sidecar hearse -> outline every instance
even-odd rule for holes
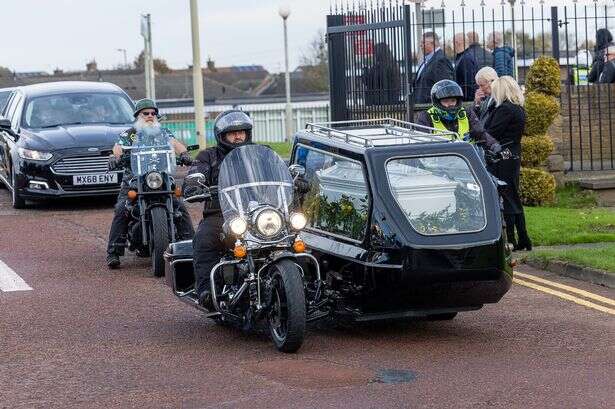
[[[309,224],[300,234],[319,264],[332,314],[362,321],[407,317],[424,317],[443,320],[454,318],[459,311],[477,310],[485,304],[498,302],[510,288],[512,279],[511,246],[506,243],[496,182],[487,171],[474,146],[466,142],[452,141],[449,134],[410,123],[389,119],[307,124],[306,130],[295,134],[291,163],[303,166],[311,189],[301,200]]]
[[[328,317],[358,321],[419,317],[442,320],[451,319],[459,312],[480,309],[484,304],[498,302],[509,289],[512,281],[511,246],[505,243],[497,184],[487,171],[475,147],[467,142],[453,141],[450,134],[397,120],[384,119],[307,125],[306,129],[295,134],[290,167],[269,148],[261,145],[247,145],[232,150],[221,163],[218,187],[202,185],[200,173],[187,176],[202,186],[203,193],[187,197],[187,201],[208,200],[218,194],[224,219],[222,239],[234,241],[210,274],[212,305],[200,305],[195,294],[191,241],[172,243],[165,253],[167,283],[179,299],[205,312],[208,318],[237,324],[249,330],[260,322],[268,323],[272,339],[279,351],[296,352],[303,342],[306,322]]]

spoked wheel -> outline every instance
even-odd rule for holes
[[[290,260],[280,260],[272,269],[272,303],[269,315],[269,327],[271,336],[276,347],[279,351],[289,353],[295,352],[301,347],[304,338],[306,323],[306,306],[303,280],[300,272],[296,265]]]
[[[161,277],[165,275],[164,253],[169,244],[169,238],[167,216],[166,210],[161,207],[155,207],[151,209],[151,232],[149,245],[152,264],[153,273],[155,277]]]

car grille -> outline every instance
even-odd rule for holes
[[[63,158],[51,166],[54,173],[62,175],[76,175],[92,173],[104,173],[108,171],[108,156],[81,156],[77,157],[73,157]]]

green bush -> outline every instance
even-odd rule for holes
[[[531,167],[539,167],[543,165],[554,148],[554,144],[550,137],[546,135],[536,135],[532,136],[523,136],[521,143],[521,160],[522,166]]]
[[[537,92],[527,92],[525,98],[525,108],[526,114],[525,135],[544,135],[558,114],[560,109],[559,103],[555,97],[554,97]]]
[[[537,206],[552,204],[555,199],[555,194],[556,182],[554,176],[547,172],[539,169],[521,167],[520,179],[520,191],[521,199],[524,205]]]
[[[529,92],[539,92],[551,96],[558,97],[561,92],[560,82],[561,82],[559,65],[557,61],[550,57],[541,56],[533,63],[528,72],[526,79],[526,90]]]

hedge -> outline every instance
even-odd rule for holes
[[[528,71],[526,79],[526,90],[529,92],[538,92],[555,97],[559,97],[561,90],[561,81],[559,64],[556,60],[550,57],[541,56],[534,62]]]
[[[525,127],[525,135],[544,135],[558,114],[560,109],[559,103],[555,97],[533,91],[531,92],[526,92],[525,99],[526,122]]]
[[[554,148],[554,143],[548,135],[536,135],[532,136],[523,136],[521,143],[521,165],[527,167],[539,167],[544,164]]]
[[[555,199],[556,182],[554,176],[544,170],[522,167],[520,175],[520,193],[523,204],[533,206],[539,206],[553,203]]]

